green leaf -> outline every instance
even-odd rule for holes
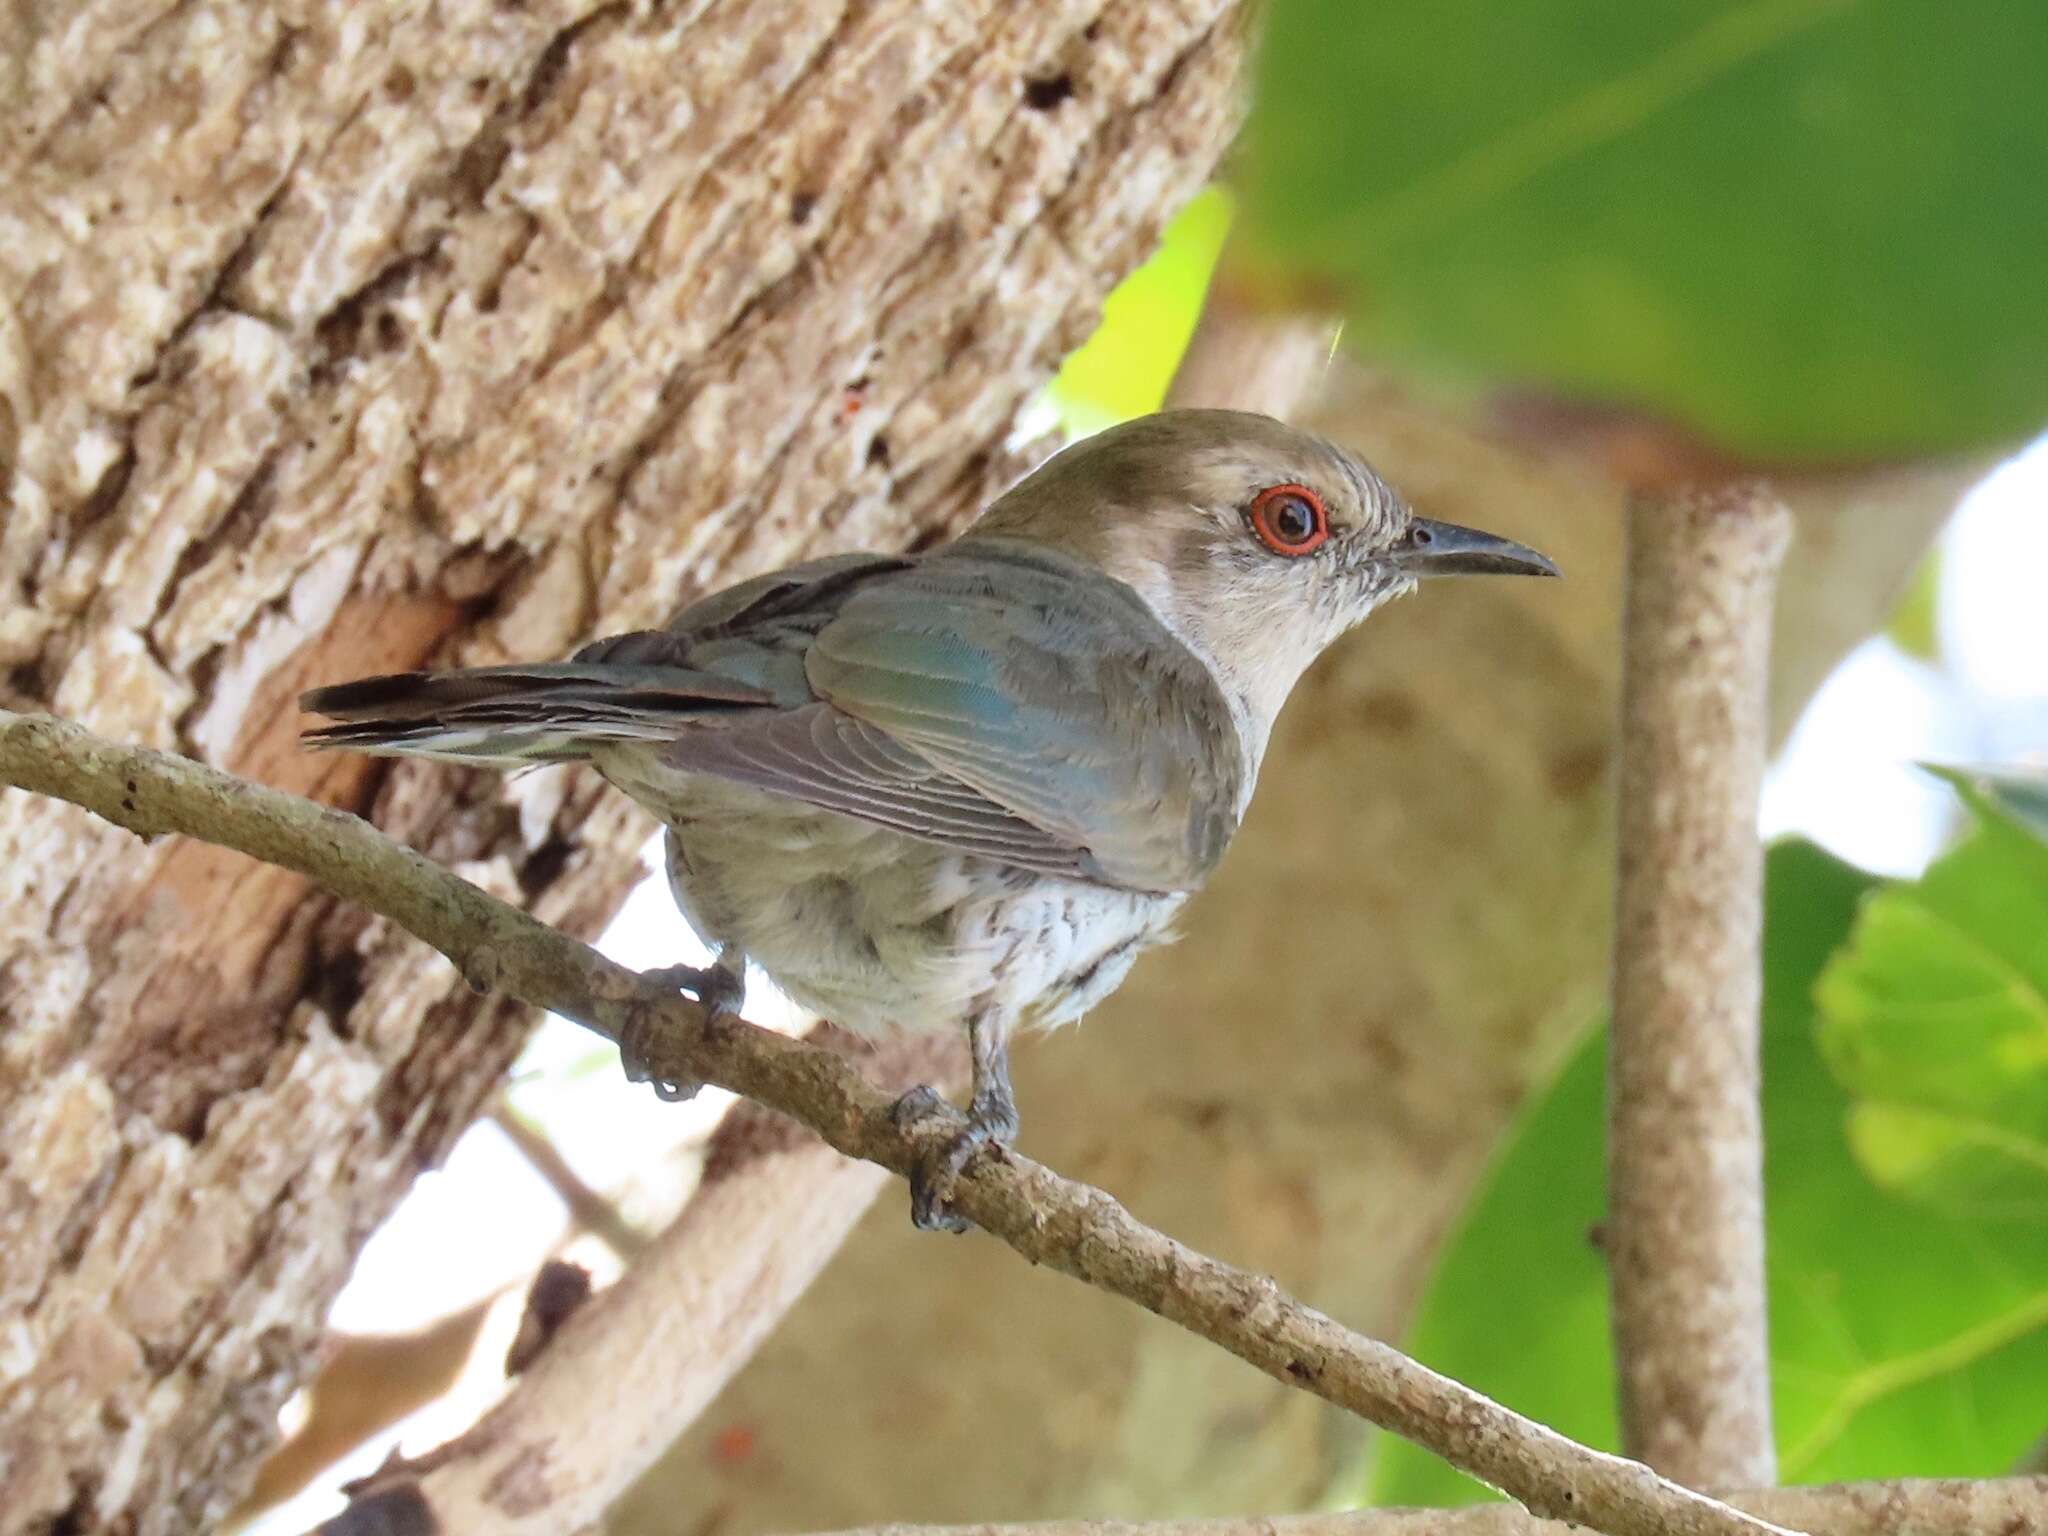
[[[1858,1100],[1849,1121],[1850,1139],[1864,1168],[1884,1187],[1942,1208],[2038,1219],[2048,1215],[2048,848],[2027,818],[2048,803],[2040,783],[2009,774],[1978,778],[1945,770],[1978,819],[1973,831],[1915,882],[1888,885],[1865,902],[1850,942],[1829,964],[1817,986],[1823,1052],[1841,1085]]]
[[[1768,855],[1763,1029],[1769,1284],[1776,1423],[1786,1481],[1917,1475],[1986,1476],[2004,1471],[2040,1436],[2040,1383],[2048,1378],[2048,1223],[1987,1222],[1893,1199],[1861,1173],[1843,1132],[1850,1105],[1816,1048],[1811,997],[1815,978],[1846,935],[1872,879],[1806,844],[1786,843]],[[1595,1034],[1524,1117],[1447,1247],[1406,1342],[1420,1358],[1576,1438],[1617,1449],[1605,1268],[1589,1234],[1603,1217],[1604,1036]],[[1444,1504],[1484,1496],[1481,1487],[1407,1443],[1381,1436],[1365,1493],[1374,1504]]]
[[[1347,338],[1374,360],[1473,389],[1526,388],[1646,409],[1677,420],[1738,454],[1815,461],[1858,459],[2010,440],[2048,420],[2048,159],[2040,90],[2048,59],[2048,6],[2033,0],[1710,0],[1686,6],[1571,0],[1539,5],[1460,0],[1399,7],[1341,0],[1272,0],[1240,181],[1254,250],[1311,293],[1333,288],[1349,300]]]
[[[1194,197],[1168,225],[1157,253],[1123,280],[1105,299],[1101,325],[1081,347],[1067,357],[1049,392],[1068,436],[1080,436],[1159,409],[1197,321],[1222,244],[1232,219],[1232,201],[1221,187],[1210,187]]]

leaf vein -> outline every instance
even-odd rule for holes
[[[1627,73],[1602,82],[1560,106],[1520,124],[1345,220],[1356,234],[1368,234],[1379,250],[1428,234],[1454,218],[1525,184],[1547,169],[1619,139],[1660,112],[1739,67],[1855,5],[1858,0],[1760,0],[1721,15]]]
[[[1785,1479],[1794,1481],[1842,1434],[1859,1411],[1882,1398],[1960,1370],[2048,1325],[2048,1290],[2035,1295],[2027,1303],[1919,1352],[1898,1356],[1849,1376],[1816,1421],[1813,1428],[1781,1457]]]

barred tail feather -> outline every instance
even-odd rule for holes
[[[669,739],[693,720],[771,703],[764,691],[695,669],[656,665],[568,662],[384,675],[312,690],[301,696],[301,708],[337,722],[302,734],[305,746],[503,766],[577,760],[608,741]]]

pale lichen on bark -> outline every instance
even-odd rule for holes
[[[637,875],[644,823],[587,779],[542,774],[520,784],[298,754],[291,699],[306,682],[420,663],[555,654],[602,627],[648,622],[690,590],[813,552],[904,544],[956,523],[1018,469],[1002,446],[1018,409],[1213,163],[1234,124],[1239,43],[1232,0],[923,7],[892,0],[823,5],[180,3],[104,3],[8,10],[0,38],[0,705],[38,705],[355,809],[572,931],[591,934]],[[292,877],[180,843],[143,847],[84,818],[12,795],[0,803],[0,1134],[8,1151],[0,1219],[0,1301],[11,1344],[0,1370],[0,1528],[67,1515],[82,1529],[182,1530],[230,1500],[303,1370],[323,1311],[364,1232],[471,1117],[525,1035],[524,1011],[464,990],[448,968]],[[1071,89],[1041,110],[1027,82],[1064,73]]]

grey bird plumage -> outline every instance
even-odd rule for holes
[[[309,692],[303,707],[341,722],[308,734],[313,745],[505,765],[585,759],[664,823],[670,884],[683,914],[720,956],[711,970],[663,972],[713,1008],[737,1009],[749,959],[797,1001],[860,1035],[966,1028],[976,1061],[968,1128],[916,1185],[914,1212],[921,1225],[950,1225],[944,1186],[980,1144],[1015,1134],[1004,1044],[1013,1032],[1074,1021],[1117,986],[1140,951],[1167,938],[1176,912],[1215,867],[1246,810],[1275,718],[1307,664],[1375,608],[1431,574],[1556,572],[1540,554],[1494,536],[1420,518],[1364,462],[1337,446],[1259,415],[1177,410],[1132,421],[1067,448],[998,499],[960,539],[920,555],[856,554],[815,561],[741,583],[684,607],[665,627],[598,640],[567,662],[377,677]]]

